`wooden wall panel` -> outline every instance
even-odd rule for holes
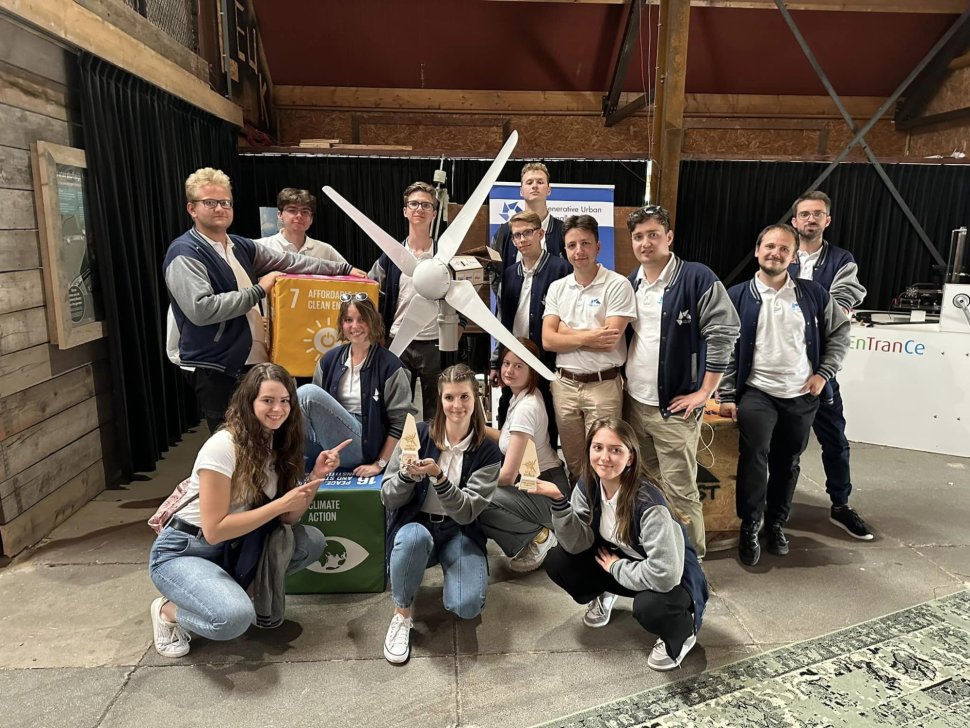
[[[924,157],[936,155],[949,156],[955,151],[970,155],[970,118],[961,121],[913,130],[909,138],[909,153],[915,157]],[[924,113],[928,115],[970,107],[970,66],[952,71],[941,87],[938,93],[929,103]]]
[[[0,17],[0,550],[10,557],[38,540],[105,487],[105,456],[113,449],[113,407],[104,340],[65,350],[49,345],[29,151],[30,142],[41,140],[76,146],[81,139],[76,106],[71,103],[70,81],[76,61],[73,55],[59,46]],[[118,478],[116,465],[111,465],[112,477]]]

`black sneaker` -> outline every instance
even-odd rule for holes
[[[782,523],[774,523],[767,528],[767,538],[765,546],[765,550],[773,554],[780,556],[786,556],[789,552],[789,542],[784,532]]]
[[[753,566],[757,564],[760,558],[761,549],[758,536],[763,521],[760,517],[757,521],[743,521],[741,526],[738,550],[739,558],[742,563],[749,566]]]
[[[832,506],[830,516],[830,521],[834,524],[840,527],[853,537],[862,540],[873,540],[873,535],[865,522],[853,508],[847,505],[841,506]]]

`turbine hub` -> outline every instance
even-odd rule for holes
[[[429,300],[442,300],[448,291],[451,281],[450,270],[446,264],[433,258],[418,262],[414,272],[413,281],[415,291],[421,296]]]

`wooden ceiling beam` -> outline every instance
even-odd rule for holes
[[[85,50],[170,93],[201,109],[240,127],[244,124],[242,108],[211,90],[208,84],[160,53],[150,48],[73,0],[0,0],[0,9],[70,46]]]
[[[530,115],[535,114],[602,114],[602,91],[574,92],[490,91],[298,86],[279,85],[274,88],[274,104],[277,109],[321,109],[368,112],[388,111],[438,113]],[[805,118],[841,118],[829,96],[706,94],[686,93],[686,116]],[[885,97],[845,97],[843,101],[853,116],[869,118],[878,109]],[[642,94],[626,92],[620,96],[620,107],[636,100]]]
[[[835,11],[937,14],[952,14],[957,15],[967,8],[964,0],[790,0],[786,4],[789,10],[812,10]],[[773,0],[690,0],[691,7],[708,7],[758,9],[776,9]],[[552,3],[597,4],[622,4],[628,0],[541,0]],[[495,2],[534,2],[537,0],[491,0]],[[659,4],[659,0],[650,0],[650,4]]]

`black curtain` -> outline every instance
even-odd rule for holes
[[[190,221],[185,209],[183,182],[197,167],[211,166],[223,169],[233,179],[236,175],[236,132],[231,125],[198,109],[104,61],[84,52],[79,55],[82,119],[87,164],[90,223],[106,316],[113,372],[115,414],[122,451],[122,470],[129,481],[134,472],[153,470],[163,451],[199,420],[194,395],[182,373],[167,360],[164,349],[167,294],[160,269],[168,243],[189,227]]]
[[[675,241],[676,249],[686,258],[707,264],[730,284],[752,276],[756,266],[753,256],[755,239],[762,228],[783,218],[789,223],[790,205],[827,165],[822,163],[770,162],[686,161],[681,166]],[[939,280],[939,271],[934,270],[935,261],[871,165],[863,163],[842,163],[819,187],[833,199],[832,223],[825,235],[828,240],[851,251],[859,263],[861,281],[869,290],[863,307],[883,309],[910,283]],[[883,167],[943,257],[947,258],[951,230],[970,223],[970,165],[890,164]],[[732,282],[725,278],[747,257],[749,261]]]
[[[235,187],[236,211],[234,230],[243,235],[256,235],[259,228],[258,207],[275,206],[278,191],[287,186],[307,189],[318,198],[317,213],[308,235],[331,243],[354,264],[365,269],[380,255],[378,249],[351,220],[322,194],[321,187],[330,185],[393,236],[403,238],[408,230],[403,216],[401,192],[411,183],[418,180],[432,182],[434,171],[441,166],[441,158],[393,158],[275,155],[241,155],[239,180]],[[646,162],[561,160],[547,162],[553,186],[558,183],[615,184],[615,205],[626,206],[642,205]],[[444,165],[450,197],[453,202],[464,203],[484,174],[492,160],[445,158]],[[498,181],[519,182],[522,160],[511,160],[504,168]]]

